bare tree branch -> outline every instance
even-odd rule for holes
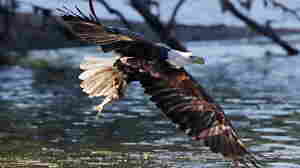
[[[151,11],[153,6],[154,8],[155,6],[157,14],[155,15],[158,17],[160,17],[160,9],[159,11],[160,7],[160,3],[156,0],[147,0],[146,3],[147,1],[147,6]]]
[[[154,32],[158,34],[162,42],[166,43],[168,45],[172,48],[183,51],[187,51],[186,47],[176,39],[176,38],[166,27],[159,18],[150,11],[149,8],[145,7],[145,5],[144,0],[130,0],[130,3],[133,8],[142,16],[144,17],[145,21],[151,28]]]
[[[132,26],[127,20],[122,13],[115,9],[111,7],[110,6],[105,0],[95,0],[98,2],[102,4],[107,10],[109,12],[112,14],[114,14],[118,16],[122,22],[127,28],[132,30],[133,28]]]
[[[250,10],[251,10],[254,0],[239,0],[240,5],[249,11]]]
[[[175,24],[176,20],[176,17],[180,8],[186,1],[187,0],[179,0],[175,7],[175,9],[174,9],[168,24],[167,28],[170,30],[174,27],[176,23]]]
[[[272,5],[276,8],[278,8],[282,10],[284,12],[289,13],[295,17],[298,21],[300,21],[300,17],[297,11],[297,10],[292,9],[288,7],[282,3],[278,2],[274,0],[271,0]]]
[[[6,1],[2,1],[2,2],[0,5],[0,14],[3,14],[3,19],[2,21],[3,29],[0,33],[0,40],[10,40],[8,39],[13,37],[8,35],[13,34],[12,27],[13,27],[12,23],[14,19],[15,20],[16,11],[19,5],[17,4],[19,3],[14,0],[12,1],[4,0]]]
[[[291,46],[285,41],[280,38],[273,30],[270,26],[265,26],[261,25],[255,21],[248,17],[244,15],[232,4],[230,0],[223,0],[223,4],[226,8],[226,10],[230,11],[232,14],[241,20],[245,23],[251,28],[265,36],[268,37],[274,42],[281,46],[290,56],[298,54],[300,52],[295,48],[294,48]]]

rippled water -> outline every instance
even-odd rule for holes
[[[60,161],[66,163],[78,163],[96,167],[100,165],[111,164],[111,160],[123,160],[116,163],[125,163],[124,158],[131,157],[133,165],[143,157],[151,166],[164,165],[171,167],[197,168],[208,167],[229,167],[229,162],[223,160],[221,156],[212,153],[200,143],[193,141],[175,128],[159,111],[143,92],[138,83],[132,84],[128,91],[127,97],[111,106],[107,106],[100,120],[95,120],[95,112],[93,106],[99,103],[99,99],[90,99],[80,91],[78,76],[79,71],[76,67],[83,56],[98,54],[95,48],[87,48],[83,49],[71,49],[50,53],[48,59],[55,59],[59,55],[67,55],[65,62],[55,63],[56,69],[43,70],[18,67],[0,67],[0,160],[14,154],[16,158],[21,157],[28,162],[27,158],[48,163]],[[251,44],[241,41],[221,41],[223,42],[200,43],[188,43],[189,47],[197,54],[206,56],[207,64],[203,66],[191,66],[186,68],[209,91],[224,108],[227,115],[232,119],[235,126],[248,145],[249,149],[260,155],[265,156],[268,167],[277,168],[287,167],[292,168],[300,167],[300,110],[299,89],[300,75],[298,66],[300,62],[298,57],[288,58],[272,45],[266,43],[263,47],[273,52],[271,57],[265,55],[266,50],[262,48],[262,43]],[[46,51],[31,52],[33,58],[42,57]],[[59,68],[70,64],[70,68],[63,69]]]

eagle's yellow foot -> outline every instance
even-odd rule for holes
[[[102,110],[103,110],[105,105],[111,103],[113,101],[113,97],[109,96],[107,97],[105,97],[105,98],[101,104],[96,106],[95,108],[98,112],[97,111],[96,117],[99,118],[101,114]]]
[[[94,108],[97,110],[97,116],[100,116],[101,113],[104,107],[105,106],[99,105]]]
[[[95,107],[95,108],[97,111],[95,118],[97,121],[102,115],[103,106],[98,105],[98,106]]]

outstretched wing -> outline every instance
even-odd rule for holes
[[[246,148],[232,126],[230,121],[225,115],[221,107],[213,101],[213,99],[205,92],[203,88],[195,82],[189,74],[182,69],[172,69],[172,71],[167,70],[164,72],[160,71],[162,78],[156,78],[151,76],[151,75],[140,77],[140,82],[145,89],[145,93],[151,95],[151,99],[162,111],[165,115],[178,125],[178,127],[195,140],[204,140],[206,146],[208,146],[213,152],[222,154],[227,157],[244,164],[251,164],[258,167],[255,158]]]
[[[68,33],[69,38],[73,38],[78,39],[82,41],[94,44],[101,46],[104,52],[109,52],[113,50],[117,51],[125,48],[144,45],[151,47],[155,47],[155,44],[147,40],[141,35],[137,33],[131,31],[125,28],[121,28],[111,27],[103,25],[95,15],[93,11],[94,11],[91,3],[90,6],[92,13],[90,16],[86,16],[81,10],[77,8],[77,13],[74,12],[65,8],[64,10],[60,10],[63,14],[62,18],[66,24],[66,28],[67,27],[71,33]]]

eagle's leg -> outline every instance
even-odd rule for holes
[[[113,79],[113,84],[111,90],[109,91],[109,95],[108,93],[104,93],[105,97],[106,96],[102,103],[101,104],[96,106],[96,110],[98,111],[97,116],[98,117],[99,117],[105,105],[110,103],[121,98],[124,94],[124,90],[125,91],[123,87],[123,81],[117,81],[120,80],[124,80],[122,79],[115,79],[114,81]]]
[[[98,118],[100,115],[105,105],[112,102],[114,99],[113,98],[109,96],[110,97],[106,97],[101,104],[96,106],[95,109],[98,111],[96,117]]]

